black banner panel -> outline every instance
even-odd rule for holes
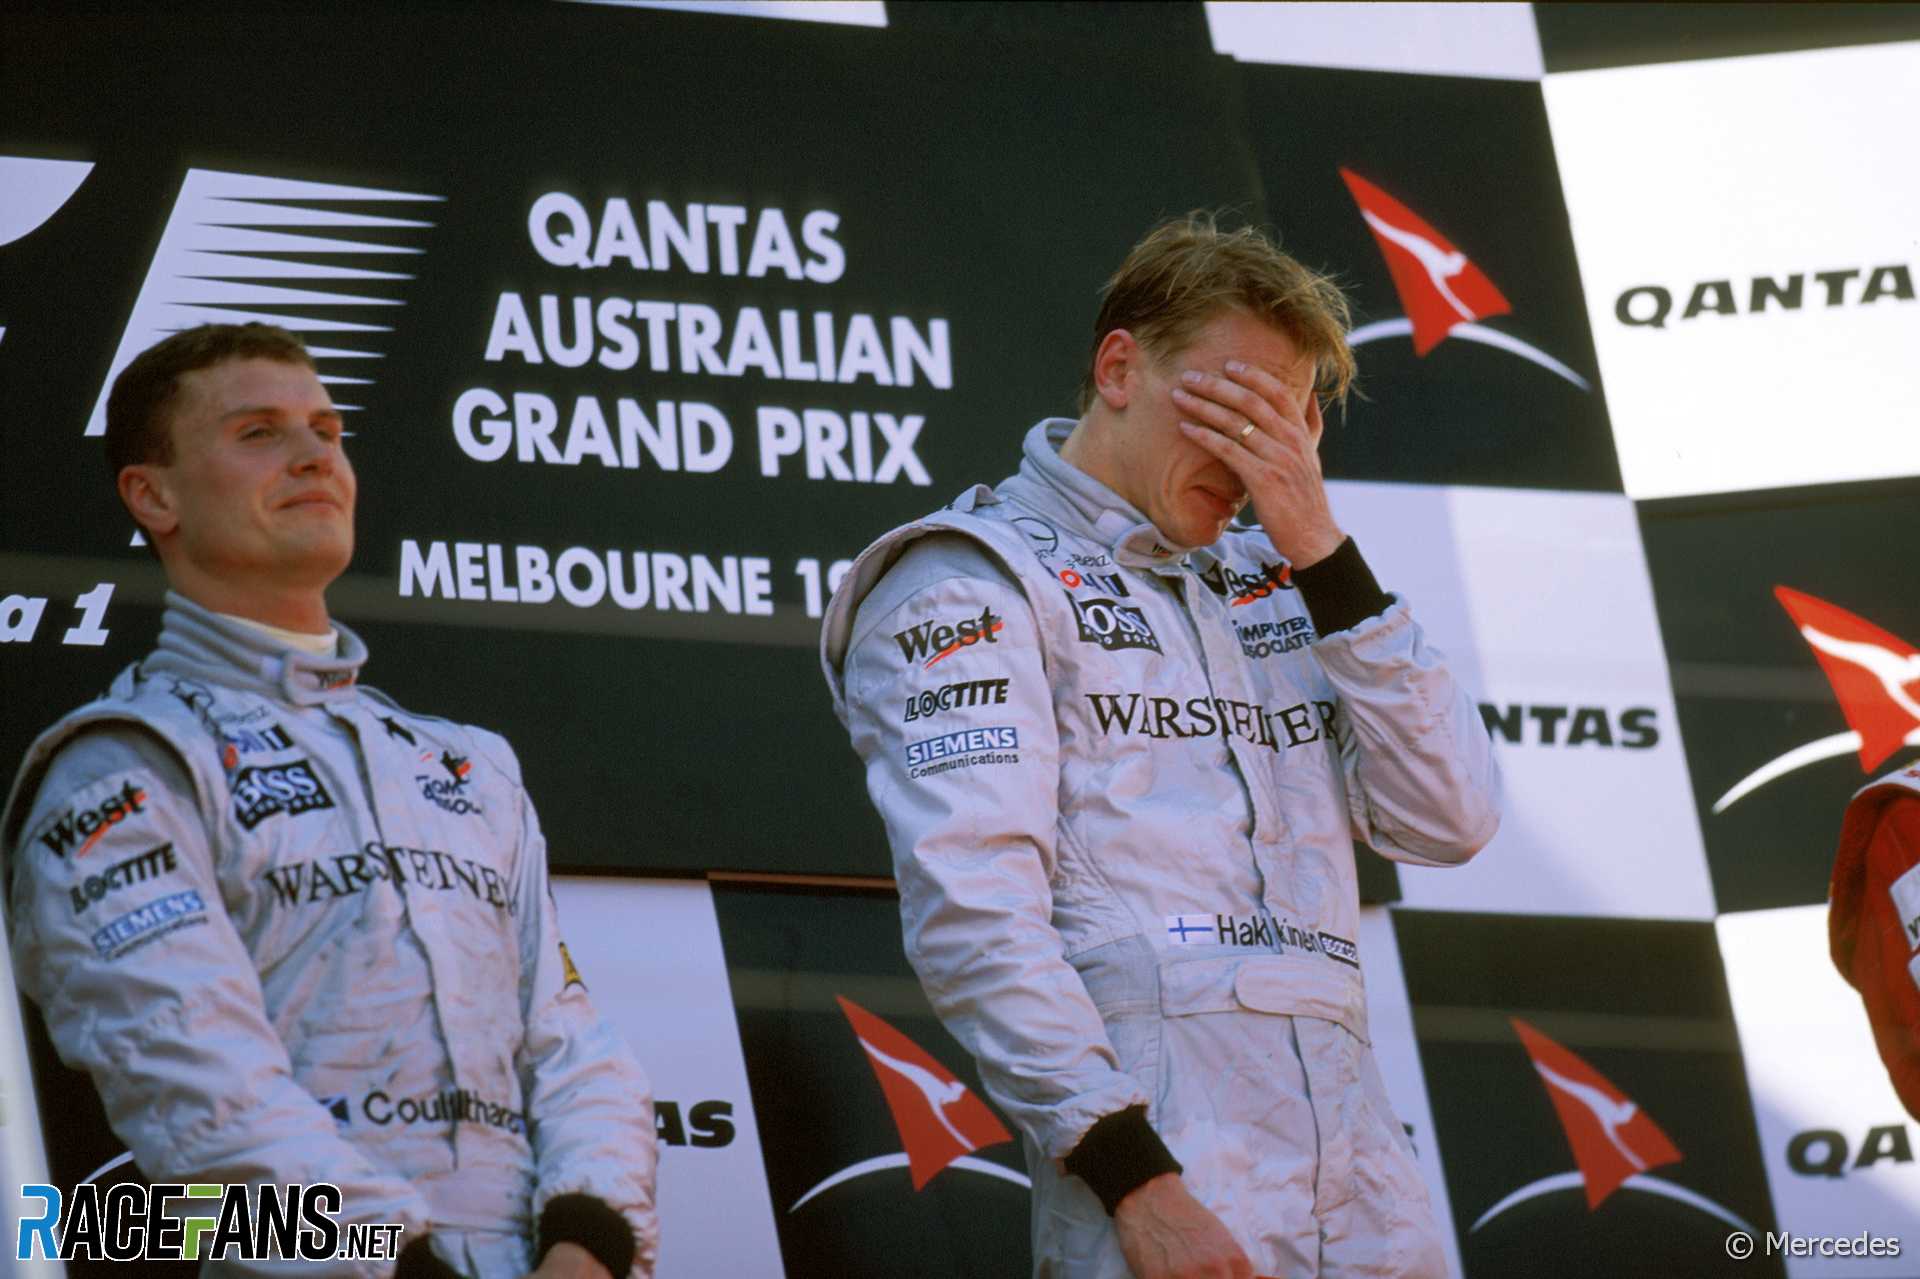
[[[1723,1245],[1734,1230],[1753,1236],[1775,1229],[1726,986],[1711,925],[1401,911],[1394,921],[1466,1275],[1552,1272],[1566,1276],[1783,1274],[1778,1258],[1730,1256]]]
[[[1920,482],[1901,481],[1641,503],[1641,521],[1716,898],[1722,912],[1826,902],[1842,812],[1850,795],[1873,777],[1911,758],[1920,740],[1920,706],[1913,694],[1914,640],[1920,640],[1920,598],[1889,575],[1885,549],[1920,537]]]
[[[1321,447],[1326,473],[1335,478],[1619,492],[1620,478],[1539,83],[1306,68],[1243,66],[1248,134],[1258,158],[1270,216],[1286,250],[1342,279],[1356,308],[1352,343],[1363,374],[1343,420],[1331,426]]]
[[[564,5],[434,10],[378,5],[283,12],[249,39],[249,65],[328,67],[329,75],[277,77],[270,108],[230,84],[230,14],[26,18],[8,37],[33,72],[9,83],[0,152],[94,164],[71,203],[7,256],[5,420],[33,424],[37,445],[16,475],[6,554],[57,607],[104,577],[125,583],[104,620],[114,651],[75,655],[50,632],[6,666],[9,686],[48,689],[50,703],[7,718],[0,754],[16,756],[40,722],[144,645],[156,581],[143,568],[98,456],[104,386],[125,360],[170,331],[205,321],[272,319],[303,333],[348,420],[360,484],[359,553],[331,603],[371,644],[368,680],[412,706],[449,707],[522,743],[565,743],[525,761],[559,859],[585,866],[886,872],[886,856],[816,668],[817,617],[847,560],[881,531],[1013,469],[1022,432],[1038,415],[1071,411],[1096,289],[1145,226],[1191,207],[1233,205],[1258,215],[1257,189],[1237,131],[1229,63],[1205,51],[1087,51],[787,22]]]
[[[955,1279],[1023,1274],[1031,1271],[1028,1181],[1017,1141],[983,1093],[972,1059],[941,1027],[900,951],[898,901],[890,894],[842,896],[717,884],[713,897],[736,1007],[786,1273],[791,1277],[905,1273]]]

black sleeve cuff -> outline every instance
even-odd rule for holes
[[[1392,603],[1392,598],[1382,590],[1352,538],[1348,536],[1330,556],[1306,568],[1292,570],[1291,581],[1300,592],[1319,636],[1344,630],[1366,619],[1384,612]]]
[[[464,1279],[460,1274],[431,1250],[430,1235],[415,1235],[401,1251],[396,1261],[394,1279]]]
[[[574,1243],[584,1249],[603,1265],[614,1279],[624,1279],[630,1272],[636,1252],[636,1243],[631,1223],[606,1202],[592,1195],[576,1192],[556,1196],[545,1205],[539,1220],[536,1258],[542,1261],[554,1245],[564,1242]]]
[[[1108,1115],[1097,1121],[1063,1162],[1066,1171],[1085,1180],[1110,1216],[1129,1193],[1154,1177],[1170,1172],[1181,1173],[1182,1167],[1148,1123],[1145,1105],[1136,1105]]]

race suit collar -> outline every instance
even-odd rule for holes
[[[144,664],[151,670],[174,672],[284,700],[295,705],[314,705],[350,696],[368,652],[365,644],[353,631],[334,622],[339,635],[339,656],[319,656],[281,645],[260,630],[225,618],[172,591],[167,592],[157,652]]]
[[[1095,478],[1064,460],[1058,452],[1077,424],[1073,419],[1047,418],[1035,425],[1024,438],[1022,463],[1016,479],[1042,488],[1046,510],[1055,515],[1067,513],[1083,535],[1090,535],[1109,546],[1117,562],[1130,567],[1153,569],[1178,563],[1195,548],[1173,544],[1133,506]]]

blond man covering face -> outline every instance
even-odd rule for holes
[[[1442,1276],[1445,1255],[1424,1185],[1368,1047],[1352,840],[1414,865],[1458,865],[1489,841],[1498,825],[1497,774],[1480,716],[1399,598],[1384,593],[1333,513],[1319,464],[1323,401],[1343,396],[1354,373],[1340,292],[1257,235],[1195,217],[1163,225],[1136,246],[1108,285],[1084,378],[1080,418],[1043,420],[1027,434],[1017,473],[882,537],[855,562],[826,613],[822,665],[892,843],[907,952],[938,1014],[977,1058],[988,1092],[1023,1132],[1032,1182],[1037,1276]],[[942,698],[946,683],[992,680],[993,697]]]

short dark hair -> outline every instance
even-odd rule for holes
[[[1331,400],[1343,401],[1355,377],[1354,359],[1345,339],[1351,314],[1339,284],[1281,251],[1273,240],[1257,228],[1222,229],[1218,215],[1200,210],[1161,223],[1136,244],[1104,288],[1078,404],[1083,414],[1095,399],[1093,362],[1107,333],[1126,328],[1156,360],[1176,357],[1222,309],[1240,308],[1287,335],[1315,364],[1314,392]]]
[[[170,416],[184,374],[237,359],[263,358],[315,369],[313,358],[299,338],[280,326],[256,322],[241,324],[206,324],[175,333],[136,356],[115,379],[106,403],[105,443],[107,463],[116,482],[123,467],[142,463],[169,464],[174,456]]]

